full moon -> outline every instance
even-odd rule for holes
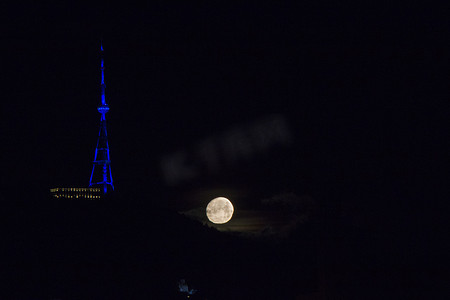
[[[226,198],[222,197],[217,197],[209,202],[206,208],[206,214],[208,218],[212,223],[219,224],[223,224],[228,222],[232,217],[234,210],[232,203]]]

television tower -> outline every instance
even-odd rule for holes
[[[102,189],[102,193],[105,194],[110,191],[114,190],[113,182],[111,172],[111,164],[107,137],[106,122],[105,114],[109,111],[109,107],[105,100],[104,66],[103,47],[101,44],[101,104],[97,107],[98,111],[101,115],[100,127],[96,150],[95,153],[89,187],[96,186],[100,186]]]

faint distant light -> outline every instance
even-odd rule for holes
[[[195,289],[189,289],[189,288],[185,280],[186,279],[181,279],[178,283],[178,288],[179,292],[186,293],[188,298],[192,295],[196,293],[198,291]]]

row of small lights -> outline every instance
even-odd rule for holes
[[[77,196],[65,196],[65,197],[62,195],[55,195],[56,198],[61,198],[59,197],[66,198],[101,198],[101,196],[96,195],[92,196],[94,195],[90,195],[84,196],[86,197],[75,195]]]
[[[100,188],[54,188],[56,189],[51,189],[51,192],[62,191],[85,191],[100,192]]]

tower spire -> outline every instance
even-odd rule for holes
[[[101,80],[101,101],[102,105],[106,105],[105,98],[105,91],[104,74],[104,63],[103,46],[101,41],[101,44]]]
[[[100,128],[92,169],[89,186],[101,186],[104,195],[110,190],[114,190],[110,164],[111,164],[109,152],[109,147],[107,138],[106,121],[105,115],[109,111],[109,107],[105,99],[104,65],[103,45],[101,44],[100,50],[101,56],[101,104],[97,107],[98,111],[101,115]]]

